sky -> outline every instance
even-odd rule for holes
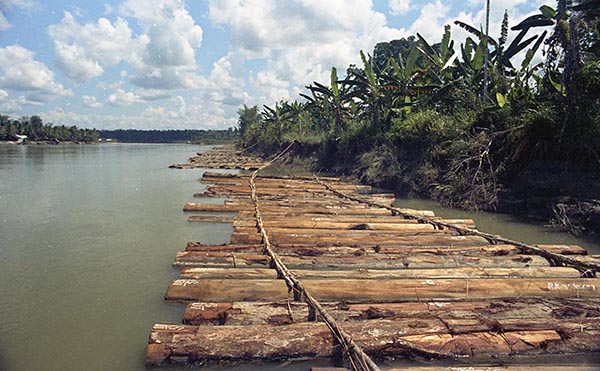
[[[444,26],[460,20],[479,28],[484,22],[486,0],[112,0],[0,0],[0,113],[15,118],[39,114],[46,123],[102,129],[224,129],[237,125],[237,111],[244,105],[272,105],[281,99],[300,99],[299,95],[312,81],[328,82],[332,65],[342,72],[351,64],[360,65],[359,50],[371,53],[376,42],[388,41],[421,33],[431,44],[440,41]],[[516,24],[544,4],[555,5],[553,0],[491,0],[490,35],[497,38],[504,11],[508,9],[511,25]],[[464,40],[465,32],[452,24],[452,34],[457,41]]]

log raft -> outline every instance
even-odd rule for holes
[[[169,168],[182,169],[204,168],[207,169],[230,169],[255,170],[264,165],[264,161],[255,157],[247,156],[243,155],[242,152],[230,149],[214,149],[212,150],[200,153],[193,157],[189,158],[188,162],[183,164],[173,164]]]
[[[470,365],[487,365],[492,360],[515,362],[523,357],[528,364],[548,355],[597,355],[600,350],[600,279],[595,278],[600,257],[587,255],[586,249],[573,245],[535,245],[531,249],[484,234],[460,232],[477,230],[474,220],[438,218],[431,211],[403,209],[399,213],[376,204],[392,204],[391,195],[331,177],[319,179],[329,184],[327,188],[311,177],[257,177],[255,184],[265,236],[257,228],[248,175],[206,172],[200,181],[212,184],[201,197],[228,197],[224,204],[188,203],[184,208],[192,222],[232,223],[233,231],[230,244],[208,245],[192,241],[175,258],[174,266],[181,268],[180,277],[169,285],[164,299],[187,303],[181,324],[158,323],[151,329],[146,356],[148,366],[213,361],[266,361],[332,357],[340,353],[340,345],[323,318],[305,303],[304,299],[274,267],[282,263],[329,315],[364,352],[378,360],[388,357],[437,361],[440,366],[467,359]],[[228,151],[202,155],[192,163],[198,167],[259,168],[262,162]],[[264,238],[268,238],[279,261],[265,253]]]

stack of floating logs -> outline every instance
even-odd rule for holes
[[[495,239],[459,232],[476,230],[473,220],[436,218],[431,211],[397,210],[396,214],[416,216],[406,219],[375,204],[391,204],[394,195],[374,192],[370,187],[346,183],[337,178],[279,177],[259,177],[254,180],[265,232],[280,261],[363,351],[375,358],[418,358],[484,362],[557,354],[593,354],[600,351],[600,280],[594,277],[600,259],[578,246],[540,245],[529,251],[519,244],[504,244]],[[234,229],[229,245],[188,244],[186,251],[177,254],[174,265],[182,268],[180,277],[169,286],[165,296],[167,300],[188,302],[182,324],[156,324],[151,331],[146,361],[150,365],[220,361],[275,360],[332,357],[339,353],[338,340],[319,314],[288,286],[275,266],[274,257],[265,253],[265,241],[258,229],[254,206],[250,195],[249,176],[206,172],[201,181],[214,184],[196,197],[227,197],[224,205],[188,203],[183,210],[191,212],[236,212],[234,217],[194,214],[188,220],[195,222],[233,223]],[[442,224],[458,228],[440,228]]]
[[[242,152],[225,149],[219,150],[215,149],[209,151],[197,153],[197,156],[189,158],[188,163],[182,164],[175,164],[170,166],[170,168],[182,169],[201,168],[232,169],[249,170],[255,170],[261,167],[264,163],[263,161],[254,157],[242,155]]]

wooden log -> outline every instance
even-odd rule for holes
[[[452,235],[457,235],[453,230],[439,230],[428,224],[407,224],[394,230],[348,229],[335,229],[299,228],[273,227],[267,228],[269,235],[278,236],[282,238],[289,236],[304,236],[314,240],[323,237],[329,237],[338,236],[354,238],[367,238],[375,236],[408,236],[431,235],[441,234]],[[234,234],[246,235],[255,234],[260,237],[256,227],[234,227]]]
[[[596,298],[600,298],[600,279],[564,278],[486,278],[464,279],[451,278],[449,279],[401,279],[369,281],[354,279],[344,279],[328,280],[316,279],[303,281],[304,286],[313,296],[322,301],[373,302],[414,301],[435,299],[440,300],[475,300],[520,297]],[[259,301],[288,299],[290,295],[284,281],[268,279],[254,280],[252,285],[248,285],[248,280],[222,279],[180,279],[173,282],[169,287],[165,295],[166,300],[193,301]]]
[[[519,278],[534,277],[557,278],[562,277],[579,278],[581,275],[579,271],[573,268],[565,267],[549,267],[507,268],[493,267],[489,268],[481,267],[460,267],[451,269],[444,268],[418,269],[371,270],[367,269],[347,270],[293,270],[294,275],[300,279],[341,279],[346,278],[371,280],[375,279],[430,278],[483,278],[504,277]],[[277,279],[277,273],[274,269],[262,268],[186,268],[181,271],[180,278],[205,279]]]
[[[351,255],[356,256],[374,254],[425,254],[448,255],[490,255],[497,256],[521,254],[521,250],[513,245],[486,245],[472,246],[442,247],[370,246],[328,246],[306,245],[277,245],[276,250],[279,255],[293,255],[308,256],[331,255]],[[216,252],[227,253],[237,252],[250,254],[259,253],[263,253],[265,247],[261,244],[252,244],[234,245],[230,244],[208,245],[196,242],[187,242],[186,251]],[[556,253],[570,255],[585,254],[586,250],[578,246],[554,245],[538,245],[542,249]]]
[[[189,203],[189,202],[184,205],[183,211],[190,211],[213,212],[235,212],[239,210],[239,207],[234,206],[230,205],[215,204],[199,203]]]
[[[512,364],[508,365],[500,365],[493,363],[486,362],[468,363],[453,362],[452,365],[436,364],[428,367],[420,366],[410,367],[409,371],[598,371],[598,367],[593,365],[587,365],[583,363],[589,362],[585,356],[581,357],[575,356],[571,356],[566,360],[562,357],[552,354],[551,358],[544,356],[543,365]],[[386,368],[386,371],[406,371],[406,368]],[[313,368],[313,370],[318,371],[320,368]],[[527,359],[523,359],[522,362],[527,362]]]
[[[513,245],[502,245],[490,245],[466,247],[448,247],[431,249],[433,248],[417,248],[395,247],[382,246],[377,249],[379,253],[386,254],[404,254],[409,252],[408,249],[412,249],[413,253],[425,253],[452,254],[475,255],[497,255],[495,256],[521,254],[521,249]],[[536,245],[539,247],[547,251],[559,254],[568,255],[583,255],[588,254],[586,250],[579,246],[573,245]]]
[[[313,194],[332,194],[331,192],[322,187],[320,188],[306,189],[297,187],[267,186],[261,186],[257,185],[257,195],[278,195],[303,196],[308,193]],[[235,185],[231,186],[219,185],[214,186],[207,186],[207,191],[216,194],[246,194],[250,192],[250,189],[248,185]],[[341,191],[353,194],[361,194],[358,191],[362,190],[367,193],[370,188],[355,186],[344,186],[340,185]]]
[[[230,267],[234,268],[241,267],[270,267],[271,263],[271,258],[266,255],[258,254],[228,253],[216,253],[194,252],[178,252],[173,265],[176,266],[192,266],[215,267]]]
[[[587,331],[580,336],[587,341],[576,343],[563,339],[559,333],[569,333],[572,329],[562,324],[548,323],[543,330],[495,332],[499,328],[521,327],[516,324],[492,323],[477,325],[485,331],[452,334],[443,321],[430,319],[426,322],[421,320],[408,319],[404,320],[375,320],[344,324],[345,330],[353,335],[353,340],[369,354],[390,357],[403,357],[423,354],[429,357],[440,357],[482,359],[490,357],[506,357],[510,355],[536,355],[550,353],[548,349],[559,350],[566,354],[574,354],[583,351],[600,351],[599,331],[595,329]],[[152,365],[186,362],[204,362],[212,360],[267,360],[332,357],[336,350],[331,333],[324,323],[294,323],[283,326],[272,326],[268,325],[203,327],[180,325],[155,325],[150,335],[145,364]]]
[[[267,232],[269,236],[271,243],[278,245],[295,244],[304,244],[311,243],[317,245],[365,246],[382,246],[386,245],[403,246],[478,246],[485,245],[487,241],[483,237],[469,236],[458,236],[449,234],[442,231],[429,233],[418,234],[414,233],[402,235],[385,235],[365,234],[363,238],[354,233],[350,233],[339,235],[324,235],[326,234],[317,235],[303,232],[306,230],[302,230],[297,233],[277,233]],[[262,240],[261,236],[257,233],[246,233],[234,232],[230,239],[231,244],[259,244]]]
[[[244,179],[248,180],[250,176],[245,174],[237,174],[206,171],[202,177],[207,179],[210,178],[217,178]],[[314,180],[314,176],[295,176],[270,175],[268,176],[262,176],[259,178],[278,179],[285,179],[310,180]],[[342,180],[337,177],[324,177],[318,176],[322,181],[331,182],[339,182]]]
[[[367,205],[363,204],[351,203],[338,200],[326,201],[322,199],[318,201],[299,199],[301,198],[292,198],[294,199],[278,200],[271,200],[260,203],[261,208],[274,208],[278,207],[283,208],[310,208],[319,207],[329,209],[335,209],[339,208],[348,209],[358,209],[362,210],[371,208]],[[252,210],[254,206],[251,202],[241,202],[237,199],[227,200],[223,203],[226,205],[237,205],[243,210]]]
[[[281,256],[281,260],[290,269],[336,269],[340,270],[349,269],[412,269],[435,268],[454,268],[464,266],[487,267],[510,267],[549,266],[548,260],[539,256],[517,255],[509,257],[503,256],[470,256],[423,254],[395,255],[372,255],[360,256],[332,256],[328,255],[312,256],[297,256],[289,255]],[[177,267],[230,267],[234,268],[243,267],[250,268],[271,267],[271,261],[269,256],[258,254],[198,252],[193,251],[177,252],[173,265]]]
[[[302,209],[290,207],[286,208],[278,207],[270,207],[261,210],[265,217],[270,218],[274,215],[302,216],[307,214],[326,215],[360,215],[368,218],[372,216],[382,216],[389,215],[392,213],[384,209],[368,208],[363,209],[345,208],[335,208],[307,207]],[[200,203],[185,203],[183,211],[222,212],[250,211],[238,205],[224,205]],[[424,211],[406,210],[424,216],[433,216],[433,212],[429,211]]]
[[[382,231],[405,231],[409,230],[416,231],[430,231],[435,230],[434,226],[430,224],[408,223],[372,223],[368,222],[356,223],[349,223],[325,221],[318,221],[293,219],[291,220],[274,220],[276,221],[266,220],[264,223],[265,228],[275,231],[279,229],[287,228],[296,230],[300,229],[321,230],[327,229],[340,230],[359,230]],[[251,220],[237,220],[233,223],[235,228],[256,228],[256,222]]]
[[[315,206],[311,207],[298,208],[290,207],[267,207],[263,210],[261,207],[261,212],[267,216],[272,213],[275,214],[283,214],[300,216],[306,214],[339,215],[362,215],[366,216],[375,215],[390,215],[391,213],[385,209],[361,208],[325,208]],[[248,207],[241,205],[225,205],[217,204],[195,203],[188,202],[184,206],[183,210],[186,211],[219,212],[233,212],[250,209]],[[426,211],[421,214],[425,215]]]
[[[269,202],[284,201],[291,202],[289,201],[300,200],[306,202],[310,201],[316,203],[320,203],[321,205],[326,202],[357,205],[357,203],[344,201],[335,195],[321,194],[317,196],[309,195],[288,195],[286,196],[277,194],[279,195],[261,195],[261,201]],[[231,200],[250,200],[250,194],[239,194],[205,191],[201,193],[196,193],[192,196],[195,198],[227,198]],[[372,196],[360,196],[371,202],[388,205],[388,206],[392,205],[395,199]]]
[[[188,221],[191,222],[200,222],[221,223],[233,223],[236,217],[232,216],[228,216],[206,215],[192,215],[188,217]]]
[[[290,190],[311,190],[326,191],[326,188],[319,184],[313,181],[288,180],[261,178],[256,178],[255,182],[257,189]],[[369,192],[373,189],[370,185],[365,185],[346,183],[336,183],[336,189],[354,192]],[[248,180],[235,183],[229,181],[213,183],[218,186],[227,188],[231,187],[232,188],[248,187]]]
[[[441,319],[478,319],[485,318],[491,321],[501,319],[531,319],[558,320],[566,318],[600,319],[600,303],[592,303],[584,300],[546,299],[527,298],[523,299],[515,299],[484,301],[439,301],[361,304],[333,303],[321,303],[336,321],[341,322],[379,319],[414,318],[425,320],[430,318]],[[187,305],[183,318],[184,324],[207,325],[242,325],[285,324],[311,321],[309,307],[304,302],[286,301],[276,302],[229,302],[225,303],[193,302]]]
[[[388,215],[368,215],[367,217],[360,215],[328,215],[309,213],[297,215],[288,215],[281,213],[263,213],[261,209],[261,213],[266,221],[274,221],[291,219],[292,220],[331,221],[329,222],[352,223],[363,223],[367,221],[375,223],[398,223],[417,224],[418,221],[411,219],[405,219],[401,217]],[[236,215],[236,219],[243,220],[250,220],[255,221],[254,210],[239,210]],[[468,221],[460,222],[466,219],[448,219],[460,224],[470,224]],[[425,213],[431,213],[433,212],[427,211]],[[424,210],[418,210],[422,212]]]
[[[357,202],[343,199],[334,194],[322,193],[305,192],[301,193],[289,194],[285,193],[269,195],[263,195],[260,200],[265,202],[272,201],[278,201],[296,199],[307,201],[312,201],[316,202],[320,200],[321,202],[326,201],[341,201],[343,202],[357,204]],[[202,193],[196,194],[193,197],[216,197],[216,193],[224,193],[231,195],[231,199],[243,201],[250,199],[250,195],[245,192],[241,193],[221,192],[217,189],[217,190],[211,188],[212,192],[208,190]],[[389,197],[387,194],[371,193],[361,194],[361,197],[372,202],[378,202],[388,204],[392,204],[396,199],[393,197]]]
[[[371,217],[367,219],[359,217],[346,216],[342,215],[332,216],[309,215],[297,217],[272,218],[264,221],[266,227],[295,228],[313,228],[317,227],[322,229],[326,228],[341,229],[356,229],[360,226],[372,230],[393,228],[398,224],[404,225],[409,224],[420,224],[417,220],[411,219],[405,219],[397,217]],[[253,212],[237,212],[235,223],[235,227],[256,227],[256,222]],[[475,226],[475,222],[471,219],[439,219],[439,221],[452,224]]]

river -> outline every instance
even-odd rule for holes
[[[172,170],[167,165],[185,160],[206,147],[179,145],[102,144],[98,145],[18,146],[0,145],[0,370],[142,370],[147,335],[155,322],[180,322],[184,305],[164,302],[163,295],[170,281],[177,277],[177,271],[170,266],[176,252],[183,250],[188,240],[216,243],[226,243],[232,230],[228,225],[187,222],[181,206],[204,188],[197,180],[204,170]],[[599,246],[560,235],[549,235],[542,229],[515,222],[511,218],[478,213],[475,218],[485,224],[483,230],[533,242],[541,242],[578,243],[600,252]],[[415,200],[400,200],[402,206],[430,208],[445,216],[473,217],[472,214],[437,208],[436,204]],[[276,366],[283,370],[307,370],[307,363]],[[217,369],[238,370],[257,369],[255,364]],[[533,236],[533,229],[542,234]]]

